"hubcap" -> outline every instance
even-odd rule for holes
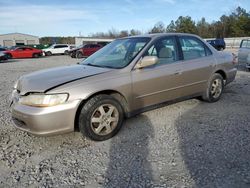
[[[91,127],[94,132],[99,135],[106,135],[112,132],[116,127],[118,123],[119,118],[119,114],[117,108],[114,106],[110,104],[104,104],[95,109],[95,110],[92,115],[91,120]]]
[[[211,90],[211,94],[213,98],[218,98],[220,95],[222,91],[222,81],[219,79],[215,79],[212,84]]]

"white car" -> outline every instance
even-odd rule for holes
[[[49,56],[55,54],[68,54],[69,50],[73,48],[74,47],[73,45],[65,44],[55,44],[45,49],[43,49],[44,54],[47,56]]]
[[[238,53],[238,60],[239,64],[241,64],[242,65],[243,63],[250,72],[250,39],[243,39],[241,42],[240,47]]]

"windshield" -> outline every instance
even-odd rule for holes
[[[79,64],[94,66],[100,67],[115,68],[122,68],[128,65],[133,59],[144,47],[150,40],[150,38],[146,37],[138,37],[136,38],[131,38],[119,39],[114,41],[101,49],[91,56],[86,59],[82,62]]]

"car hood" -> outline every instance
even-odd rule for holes
[[[29,74],[23,76],[17,81],[16,88],[19,91],[21,95],[24,95],[31,92],[46,92],[52,89],[67,83],[75,81],[81,79],[99,74],[110,71],[112,69],[96,67],[89,66],[83,65],[73,65],[71,66],[66,66],[55,68],[39,71]]]

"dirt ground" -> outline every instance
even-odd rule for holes
[[[147,112],[127,120],[118,135],[111,139],[103,142],[96,142],[85,139],[79,132],[50,137],[37,137],[16,129],[12,123],[9,105],[9,98],[14,82],[20,76],[36,70],[63,65],[70,65],[80,61],[66,56],[54,56],[35,59],[9,60],[5,63],[0,63],[0,187],[127,187],[250,187],[250,77],[250,73],[240,66],[236,80],[227,86],[220,101],[211,104],[192,99]]]

